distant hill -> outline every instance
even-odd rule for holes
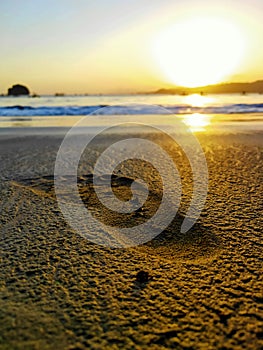
[[[198,87],[194,88],[178,87],[166,89],[160,89],[154,92],[156,94],[178,94],[180,95],[196,93],[207,94],[219,94],[238,93],[242,94],[249,93],[263,93],[263,80],[253,82],[249,83],[227,83]]]

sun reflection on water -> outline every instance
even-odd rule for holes
[[[198,94],[193,94],[185,97],[184,101],[185,103],[190,105],[193,107],[203,107],[213,102],[214,100],[214,98],[206,96],[205,96]]]
[[[195,113],[194,114],[186,115],[183,118],[184,123],[189,127],[192,132],[199,132],[206,131],[208,126],[211,124],[211,116],[205,114]]]

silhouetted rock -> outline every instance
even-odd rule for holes
[[[30,93],[28,88],[22,85],[16,84],[17,85],[13,85],[11,89],[10,87],[8,90],[8,96],[14,96],[25,95],[29,95],[29,93]]]

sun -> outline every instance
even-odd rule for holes
[[[155,35],[152,41],[151,46],[153,56],[166,80],[179,86],[194,87],[217,83],[235,72],[242,60],[245,50],[245,40],[241,30],[236,24],[224,18],[204,17],[193,18],[192,17],[168,26]]]

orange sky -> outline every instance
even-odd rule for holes
[[[6,94],[7,88],[16,83],[26,84],[31,91],[41,94],[58,92],[71,93],[109,93],[147,91],[165,87],[171,87],[184,81],[189,85],[212,83],[224,81],[251,81],[263,78],[263,50],[261,44],[263,33],[262,17],[263,13],[263,4],[262,0],[216,1],[204,1],[136,0],[129,3],[118,0],[109,1],[101,0],[96,2],[80,0],[75,1],[61,0],[55,2],[50,0],[41,3],[31,0],[24,2],[16,0],[0,3],[1,22],[0,20],[1,39],[0,92]],[[217,28],[209,25],[209,18],[211,23],[219,23]],[[178,27],[182,32],[178,36]],[[166,37],[168,43],[163,44]]]

